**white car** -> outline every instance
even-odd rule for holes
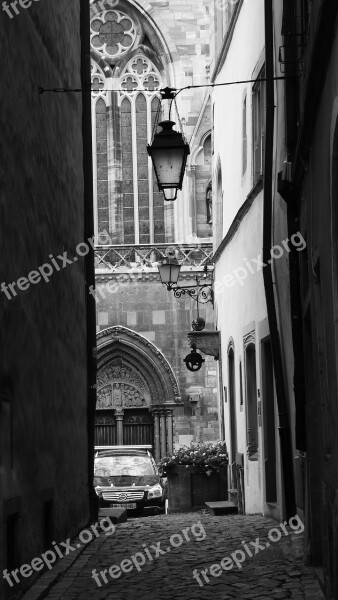
[[[99,508],[125,508],[133,514],[139,514],[164,512],[165,506],[165,488],[160,476],[155,462],[150,451],[151,446],[100,446],[95,448],[94,479],[95,491],[99,499]]]

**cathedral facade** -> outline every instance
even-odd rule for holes
[[[210,59],[209,35],[212,16],[207,3],[200,1],[184,5],[173,0],[149,3],[125,0],[101,2],[91,2],[91,36],[94,209],[96,248],[96,298],[98,323],[98,395],[95,434],[96,445],[145,443],[153,446],[156,459],[177,446],[197,440],[217,440],[220,436],[217,394],[217,371],[213,356],[208,356],[200,372],[188,372],[183,360],[190,351],[187,335],[196,316],[204,318],[207,330],[213,328],[213,308],[211,303],[199,305],[187,295],[178,298],[161,286],[157,267],[162,258],[172,251],[182,265],[179,285],[194,285],[207,267],[212,272],[211,91],[205,87],[182,91],[170,108],[169,103],[161,100],[160,90],[166,87],[179,89],[208,83]],[[170,116],[189,142],[191,151],[184,186],[176,202],[166,202],[157,185],[147,150],[160,121]]]

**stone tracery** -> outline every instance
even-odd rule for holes
[[[102,13],[102,15],[94,17],[91,22],[91,44],[93,49],[100,53],[102,57],[118,57],[122,56],[132,48],[135,42],[137,36],[136,27],[134,23],[130,17],[121,11],[117,10],[107,10]]]

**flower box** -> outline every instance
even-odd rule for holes
[[[226,468],[217,473],[213,473],[209,476],[199,473],[197,469],[193,467],[180,465],[176,465],[169,470],[167,475],[168,479],[168,501],[169,505],[168,509],[169,513],[173,513],[188,512],[194,509],[204,507],[205,502],[223,500],[227,498],[227,470]]]
[[[186,512],[204,506],[205,502],[227,499],[227,473],[228,457],[225,442],[205,443],[191,443],[190,447],[181,447],[172,454],[162,458],[159,464],[159,468],[162,475],[166,475],[168,479],[169,512]]]

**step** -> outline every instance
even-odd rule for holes
[[[122,523],[126,521],[127,521],[127,510],[125,509],[121,509],[108,508],[104,509],[99,509],[99,520],[105,517],[109,517],[113,524]]]
[[[238,509],[237,505],[233,502],[229,501],[219,501],[215,502],[206,502],[205,505],[207,506],[214,516],[217,516],[229,514],[238,514]]]

